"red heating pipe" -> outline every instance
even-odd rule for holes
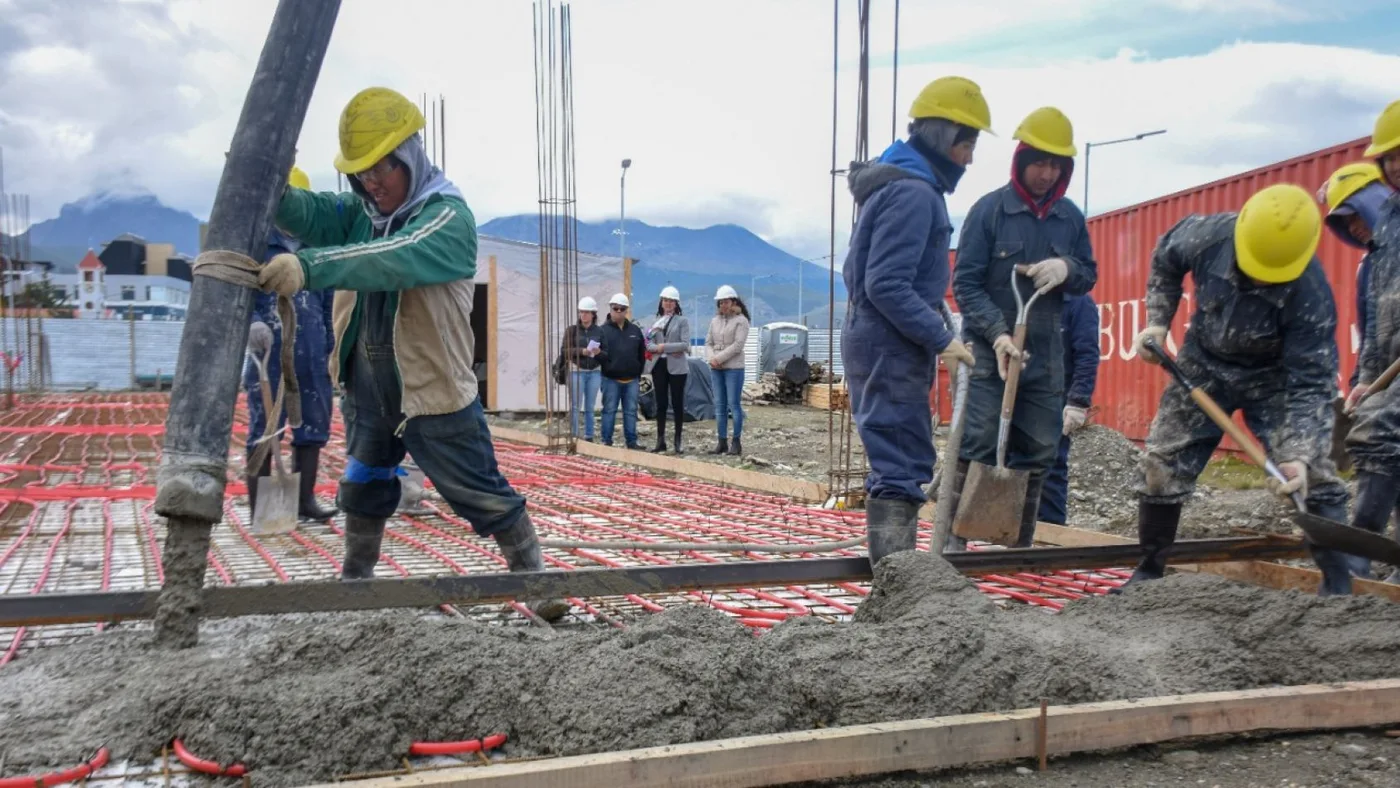
[[[495,734],[481,739],[475,739],[459,741],[425,742],[412,742],[408,753],[412,756],[447,756],[486,751],[498,748],[508,740],[506,734]]]
[[[78,766],[63,771],[34,776],[0,778],[0,788],[44,788],[84,780],[107,764],[110,756],[109,748],[101,747],[92,759]]]
[[[65,516],[63,524],[54,537],[44,557],[40,574],[29,594],[35,594],[41,593],[50,575],[57,550],[72,526],[73,512],[76,507],[76,501],[69,504],[65,511]],[[0,668],[9,663],[18,652],[28,632],[28,627],[20,627],[15,631],[10,645],[5,653],[0,656]]]
[[[104,533],[104,542],[102,566],[102,572],[101,591],[106,592],[110,589],[114,535],[114,524],[111,511],[110,501],[102,501],[102,508],[105,522]],[[105,629],[106,622],[99,622],[96,627],[96,631],[100,633]]]
[[[214,776],[231,777],[244,777],[247,773],[247,769],[243,764],[237,763],[224,767],[212,761],[200,758],[189,752],[179,738],[175,738],[172,743],[173,750],[178,760],[187,767],[197,772]]]

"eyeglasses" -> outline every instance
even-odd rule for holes
[[[376,183],[380,182],[392,172],[397,167],[387,156],[368,169],[352,176],[358,180],[362,185],[367,185],[372,182]]]
[[[623,313],[627,311],[627,307],[611,306],[611,311],[615,313]]]

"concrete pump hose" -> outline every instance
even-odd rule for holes
[[[280,355],[282,384],[277,395],[286,413],[288,426],[293,429],[302,426],[302,413],[299,386],[295,373],[295,342],[297,327],[295,305],[290,297],[278,296],[278,312],[282,325],[282,340]],[[261,265],[250,257],[237,252],[226,250],[209,250],[198,255],[192,266],[192,273],[254,290],[259,290],[258,275]],[[277,414],[268,413],[269,425],[277,422]]]
[[[603,541],[584,541],[540,539],[539,544],[543,547],[563,549],[640,550],[667,552],[690,551],[777,553],[824,553],[840,551],[866,544],[866,535],[842,541],[805,544],[774,544],[739,542],[660,542],[625,540]]]

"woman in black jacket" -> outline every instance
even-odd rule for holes
[[[571,432],[577,438],[582,430],[585,441],[594,442],[594,415],[601,385],[600,356],[603,336],[598,322],[597,305],[594,298],[585,296],[578,302],[578,322],[565,331],[562,350],[570,365]]]

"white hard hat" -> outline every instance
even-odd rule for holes
[[[739,298],[738,294],[734,288],[728,285],[722,285],[716,290],[715,299],[717,301],[728,299],[733,299],[737,300]]]
[[[660,294],[660,298],[678,301],[680,300],[680,295],[678,290],[673,286],[668,286],[663,288]]]
[[[595,299],[589,296],[584,296],[578,303],[577,311],[587,311],[596,312],[598,309]]]
[[[630,302],[626,295],[622,293],[616,293],[610,300],[610,305],[616,305],[630,308]]]

